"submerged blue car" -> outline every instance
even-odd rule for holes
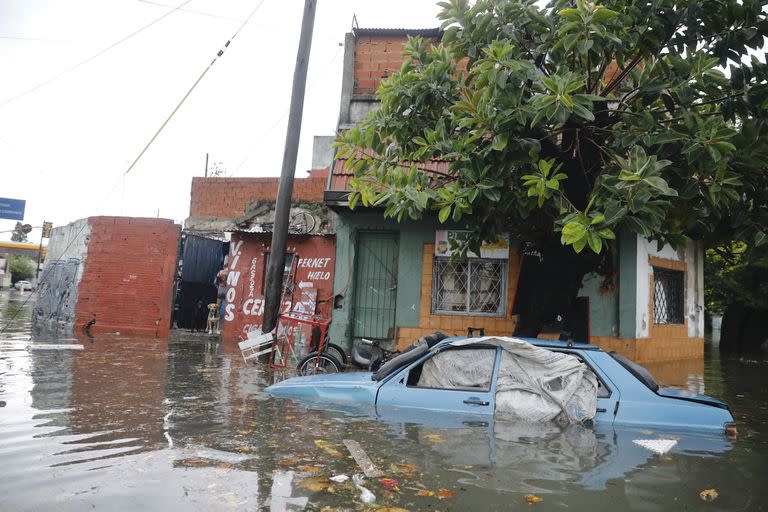
[[[431,345],[426,342],[417,342],[408,350],[386,362],[376,372],[356,372],[296,377],[274,384],[265,390],[274,396],[290,398],[313,403],[324,402],[338,405],[366,405],[378,411],[397,409],[406,414],[409,410],[416,417],[432,410],[481,418],[494,416],[497,406],[497,388],[501,379],[499,369],[506,354],[501,346],[483,343],[485,339],[448,338]],[[509,338],[555,353],[563,353],[575,357],[592,372],[597,385],[597,396],[594,405],[594,421],[602,425],[617,425],[679,430],[693,430],[735,436],[736,428],[731,411],[725,403],[714,398],[677,389],[660,387],[643,367],[615,353],[608,353],[594,345],[535,339]],[[458,371],[472,377],[473,381],[457,382],[434,375],[441,354],[468,349],[476,351],[470,371]],[[425,366],[432,373],[426,378]]]

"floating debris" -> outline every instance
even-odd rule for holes
[[[643,439],[641,440],[633,440],[633,443],[649,450],[657,454],[662,455],[666,453],[670,450],[677,444],[677,440],[663,439]]]
[[[349,439],[345,439],[343,442],[367,478],[378,478],[385,474],[377,468],[360,445],[356,441]]]

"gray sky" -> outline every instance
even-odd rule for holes
[[[194,0],[116,47],[16,100],[6,101],[75,66],[184,2],[177,0],[0,0],[0,162],[0,196],[27,200],[25,222],[38,227],[45,219],[59,226],[83,217],[98,215],[157,216],[181,221],[188,216],[191,176],[203,176],[206,151],[212,162],[221,162],[228,176],[279,176],[303,0],[266,0],[202,81],[134,169],[123,177],[125,170],[218,51],[261,0]],[[338,116],[344,34],[350,30],[353,13],[362,27],[438,27],[436,0],[318,0],[296,176],[304,177],[311,164],[312,135],[333,134]],[[12,229],[16,221],[0,220],[0,231]],[[39,242],[39,229],[30,234],[30,241]],[[0,240],[10,240],[10,233],[2,233]]]

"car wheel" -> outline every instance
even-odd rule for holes
[[[300,375],[312,375],[336,373],[341,372],[343,367],[339,361],[333,356],[323,351],[319,354],[315,351],[310,353],[299,362],[297,366],[297,373]]]

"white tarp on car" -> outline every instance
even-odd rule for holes
[[[589,367],[573,355],[540,348],[518,338],[492,337],[470,338],[451,343],[452,346],[491,345],[503,348],[495,393],[495,415],[500,418],[539,422],[544,421],[554,421],[564,424],[582,423],[595,417],[598,385],[596,377]],[[434,357],[425,363],[418,385],[429,383],[431,387],[453,387],[490,389],[487,359],[491,353],[479,350],[456,350],[444,352],[439,359]],[[444,386],[449,382],[454,386]]]

